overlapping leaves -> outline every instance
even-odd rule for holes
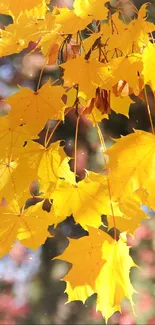
[[[155,46],[152,34],[155,26],[147,20],[147,4],[143,5],[135,15],[128,24],[120,17],[124,14],[118,3],[115,8],[106,0],[75,0],[72,10],[65,8],[55,8],[50,12],[47,6],[49,2],[44,0],[20,1],[1,0],[0,13],[11,15],[14,22],[0,31],[0,56],[4,57],[28,49],[31,41],[38,52],[43,55],[48,65],[55,65],[59,71],[59,85],[51,84],[50,80],[40,86],[40,79],[36,91],[19,85],[19,91],[4,100],[10,105],[10,111],[6,116],[0,118],[0,199],[6,198],[6,206],[0,206],[0,256],[7,254],[17,238],[26,246],[35,249],[44,243],[49,234],[48,225],[56,226],[70,215],[88,232],[88,236],[75,240],[70,240],[69,246],[60,258],[72,263],[72,268],[64,279],[67,283],[68,301],[79,299],[84,302],[92,293],[97,293],[97,309],[101,311],[106,320],[116,311],[120,311],[120,303],[124,297],[128,298],[132,306],[134,290],[130,282],[130,269],[135,266],[129,254],[129,250],[125,238],[125,233],[133,234],[141,221],[148,217],[141,208],[142,204],[154,209],[155,163],[155,135],[139,130],[117,140],[115,144],[104,153],[104,170],[99,174],[87,171],[84,179],[79,181],[75,164],[72,172],[69,165],[70,159],[59,142],[50,143],[53,135],[47,125],[48,120],[63,121],[68,111],[73,110],[79,118],[84,114],[97,128],[103,151],[105,151],[104,140],[97,123],[108,117],[112,110],[128,117],[130,109],[137,97],[146,102],[146,106],[150,117],[146,88],[147,84],[154,94],[155,80],[153,70]],[[31,184],[35,180],[39,185],[37,193],[40,203],[30,205],[28,200],[31,196]],[[42,210],[45,199],[49,200],[51,207],[50,212]],[[44,141],[41,144],[38,135],[46,126]],[[114,227],[114,239],[105,232]],[[102,224],[102,215],[106,215],[108,226]],[[105,227],[105,231],[97,230],[101,225]],[[121,234],[117,240],[116,229]]]

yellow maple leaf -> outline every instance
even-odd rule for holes
[[[111,109],[115,111],[118,115],[118,113],[121,114],[125,115],[125,116],[129,117],[129,112],[130,104],[134,103],[134,101],[128,96],[115,96],[112,91],[110,95],[110,105]]]
[[[48,119],[52,119],[55,120],[59,119],[64,120],[64,112],[65,106],[61,98],[64,93],[64,89],[60,86],[51,86],[50,81],[48,81],[36,92],[28,88],[19,87],[21,90],[10,97],[6,99],[7,103],[11,106],[11,110],[9,113],[9,118],[13,126],[22,125],[20,124],[26,123],[27,128],[32,135],[38,134],[45,125]]]
[[[63,279],[63,280],[67,282],[66,291],[65,291],[68,295],[68,302],[75,300],[82,300],[84,303],[88,297],[94,293],[97,293],[97,310],[101,311],[103,316],[107,321],[115,311],[121,311],[121,303],[124,298],[128,298],[133,308],[132,294],[135,292],[130,282],[130,269],[135,266],[136,266],[129,254],[129,248],[124,241],[123,236],[116,242],[106,233],[96,229],[89,228],[89,236],[83,237],[77,240],[71,239],[69,245],[64,253],[57,258],[71,262],[73,267]]]
[[[20,0],[13,0],[15,1],[9,0],[1,0],[0,7],[0,13],[5,14],[12,15],[10,16],[16,17],[22,12],[28,10],[30,10],[37,6],[41,4],[48,4],[49,2],[49,0],[28,0],[24,1]]]
[[[107,26],[102,25],[101,29],[103,34],[101,38],[102,42],[106,41],[108,58],[111,59],[114,55],[119,56],[132,54],[132,52],[142,54],[143,50],[148,44],[150,38],[148,34],[154,31],[155,27],[152,23],[148,22],[144,17],[146,9],[146,4],[140,8],[137,19],[132,19],[129,24],[124,23],[120,18],[119,12],[114,13],[112,16],[112,23],[109,19]],[[109,28],[106,27],[109,26]]]
[[[150,3],[148,2],[146,3],[144,3],[140,8],[138,12],[138,17],[139,19],[148,18],[146,17],[147,15],[147,10],[148,12],[147,8]]]
[[[38,143],[33,141],[29,141],[25,147],[19,152],[21,159],[22,161],[22,159],[26,160],[30,168],[33,168],[36,172],[36,177],[46,184],[52,182],[56,182],[59,178],[63,178],[67,180],[68,181],[73,181],[73,179],[75,179],[74,173],[70,171],[69,164],[68,165],[69,160],[69,157],[67,157],[63,149],[63,147],[60,147],[60,142],[58,141],[54,143],[47,147],[45,147],[42,145]]]
[[[134,52],[142,53],[145,48],[146,47],[148,46],[150,38],[151,38],[149,34],[150,33],[152,33],[155,29],[155,25],[152,23],[143,18],[138,14],[138,18],[134,20],[131,21],[129,27],[129,31],[131,40],[130,43],[132,41]]]
[[[40,19],[37,19],[33,16],[28,15],[27,13],[24,13],[20,15],[20,17],[12,24],[8,25],[5,29],[6,30],[1,30],[0,47],[0,55],[1,57],[21,52],[22,50],[28,47],[30,41],[36,42],[37,41],[41,38],[42,34],[45,35],[47,26],[45,21]]]
[[[99,74],[103,82],[101,86],[104,89],[111,90],[111,88],[115,85],[121,80],[126,81],[134,94],[139,94],[141,90],[140,85],[141,87],[139,80],[140,79],[139,75],[141,74],[143,66],[142,62],[142,58],[141,55],[136,53],[137,54],[132,54],[128,56],[122,56],[111,60],[110,63],[104,64],[103,65],[98,71]]]
[[[31,206],[25,210],[21,208],[16,200],[13,200],[9,205],[5,206],[0,206],[0,257],[1,257],[9,252],[15,240],[19,239],[24,246],[29,248],[36,249],[45,242],[46,238],[50,236],[49,232],[47,230],[51,222],[49,214],[46,211],[42,210],[42,202],[40,202],[35,205]]]
[[[152,67],[153,61],[153,59],[155,55],[155,45],[150,42],[149,42],[148,46],[145,48],[142,57],[143,57],[143,61],[144,67],[143,66],[144,83],[150,85],[153,91],[155,90],[155,82],[154,75]]]
[[[66,292],[68,295],[68,302],[75,300],[80,300],[84,303],[88,297],[92,295],[96,291],[95,284],[96,279],[101,270],[102,266],[104,265],[105,261],[102,257],[102,246],[103,242],[107,240],[107,241],[111,242],[112,238],[107,234],[101,230],[89,227],[89,235],[78,239],[69,239],[69,245],[65,251],[62,255],[60,255],[60,259],[72,263],[72,267],[68,274],[62,279],[67,282]],[[59,256],[55,258],[59,258]]]
[[[24,125],[22,126],[12,127],[12,126],[8,117],[9,116],[5,116],[0,118],[0,159],[2,159],[6,157],[7,156],[11,158],[11,156],[18,158],[18,153],[20,148],[22,148],[25,142],[26,141],[30,139],[30,135]]]
[[[136,229],[140,226],[140,222],[144,219],[145,219],[149,218],[141,208],[140,205],[139,201],[140,201],[138,197],[136,199],[136,197],[133,193],[132,197],[128,197],[123,200],[120,199],[119,204],[120,209],[123,215],[121,216],[115,216],[115,223],[117,230],[118,228],[120,232],[126,232],[132,235],[133,235]],[[108,229],[110,229],[114,227],[114,221],[112,216],[107,216],[108,222]]]
[[[77,15],[76,14],[73,10],[69,10],[68,8],[56,8],[55,13],[55,21],[56,23],[61,25],[61,32],[63,32],[65,34],[74,34],[81,30],[85,29],[88,24],[93,20],[91,19],[93,18],[89,17],[82,18]]]
[[[61,31],[62,27],[61,24],[56,23],[56,16],[52,13],[54,12],[51,12],[46,15],[45,25],[46,27],[42,30],[41,34],[41,38],[39,42],[38,43],[37,48],[41,48],[41,52],[43,53],[45,57],[50,55],[52,48],[57,44],[59,49],[64,40],[64,36],[62,34],[61,36]]]
[[[77,57],[77,58],[70,60],[67,62],[61,65],[61,67],[65,70],[64,73],[64,78],[65,84],[63,85],[68,87],[77,84],[79,84],[79,91],[80,91],[84,92],[87,97],[87,99],[92,99],[90,98],[95,97],[96,88],[99,86],[102,81],[99,76],[98,72],[99,68],[101,68],[102,64],[96,60],[86,60],[80,56]]]
[[[3,197],[7,199],[8,203],[9,202],[14,198],[18,199],[21,198],[21,203],[24,204],[26,200],[30,197],[30,191],[29,187],[32,181],[37,179],[36,178],[36,171],[29,167],[28,162],[24,160],[22,161],[18,158],[17,157],[14,161],[13,155],[11,159],[10,160],[10,156],[7,157],[0,160],[0,190],[1,198]],[[21,174],[22,176],[22,182],[21,179]]]
[[[97,295],[97,310],[101,311],[104,318],[105,316],[106,321],[111,317],[113,313],[117,311],[121,311],[121,307],[120,305],[122,301],[125,297],[131,302],[132,309],[134,305],[132,296],[135,291],[132,286],[130,280],[130,269],[135,266],[136,266],[129,254],[129,248],[121,237],[118,242],[110,243],[106,241],[102,247],[102,258],[106,260],[106,262],[102,268],[100,273],[96,280],[95,284]]]
[[[107,44],[107,49],[109,50],[108,57],[111,59],[114,54],[114,53],[120,56],[122,55],[122,53],[127,55],[132,53],[132,45],[133,43],[131,35],[129,28],[130,24],[125,24],[120,18],[119,12],[117,12],[112,15],[112,19],[111,21],[109,20],[107,24],[101,26],[102,36],[101,38],[102,42]]]
[[[88,52],[92,47],[96,40],[100,38],[101,34],[101,32],[97,33],[91,33],[89,37],[83,40],[83,46],[85,50],[85,53],[89,53]]]
[[[103,20],[107,18],[108,10],[105,6],[105,3],[108,1],[106,0],[75,0],[74,3],[74,10],[77,16],[81,16],[79,17],[84,18],[90,16],[91,16],[92,20],[94,19],[97,20]]]
[[[107,180],[105,176],[96,174],[92,172],[89,172],[88,176],[83,180],[73,185],[63,181],[58,182],[57,186],[53,191],[53,187],[49,197],[53,200],[52,211],[55,216],[53,220],[54,224],[56,225],[72,214],[74,218],[76,223],[78,223],[85,229],[87,229],[87,226],[98,227],[101,225],[101,214],[122,215],[118,207],[118,202],[112,202],[113,206],[113,212],[111,209],[111,201],[109,195]]]
[[[49,9],[47,5],[49,2],[49,0],[48,1],[46,0],[42,0],[41,2],[39,1],[37,6],[33,7],[32,9],[26,10],[27,15],[30,17],[32,17],[32,16],[38,19],[45,19],[47,13]],[[20,14],[21,16],[21,13]]]
[[[96,127],[96,122],[100,122],[104,119],[107,118],[105,119],[109,119],[108,114],[102,114],[102,112],[100,112],[98,108],[95,107],[97,106],[94,106],[92,111],[93,115],[92,114],[88,114],[87,117],[87,119],[91,121],[92,122],[94,127]]]
[[[122,197],[121,198],[129,196],[135,191],[142,187],[150,193],[152,194],[155,182],[154,165],[155,136],[149,133],[143,131],[135,130],[134,134],[130,134],[117,140],[115,144],[106,151],[110,158],[109,164],[108,165],[111,170],[109,177],[111,183],[111,187],[113,195],[118,198]]]

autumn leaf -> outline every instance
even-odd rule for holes
[[[106,0],[75,0],[74,3],[74,10],[77,16],[84,18],[90,16],[91,16],[93,21],[93,19],[98,20],[103,20],[107,18],[108,10],[105,6],[105,3],[108,1]]]
[[[9,205],[5,206],[0,206],[0,257],[1,257],[9,252],[15,240],[19,239],[24,246],[35,250],[36,249],[45,242],[46,238],[50,236],[49,232],[47,231],[48,227],[52,222],[50,218],[48,213],[42,209],[42,202],[36,204],[26,209],[21,209],[21,208],[16,200],[13,200]]]
[[[129,20],[119,3],[115,4],[106,0],[74,0],[72,9],[54,7],[50,0],[0,0],[0,14],[11,15],[12,22],[0,29],[0,57],[4,57],[22,52],[21,59],[31,52],[44,57],[44,65],[40,69],[39,83],[34,90],[19,85],[19,91],[9,97],[2,99],[1,105],[9,104],[11,109],[6,116],[0,118],[0,190],[2,203],[7,202],[6,206],[0,205],[0,258],[8,253],[16,240],[20,240],[24,246],[33,249],[40,247],[50,235],[48,231],[49,225],[57,225],[72,214],[75,223],[81,225],[89,234],[77,240],[69,239],[69,245],[64,253],[58,257],[71,263],[72,267],[65,277],[68,302],[79,299],[83,302],[93,294],[97,293],[97,308],[102,314],[106,321],[116,312],[121,312],[121,302],[125,297],[129,300],[134,311],[133,295],[134,291],[130,281],[130,269],[135,266],[126,243],[126,234],[134,235],[142,220],[148,218],[141,205],[155,210],[154,190],[155,184],[155,135],[140,130],[119,139],[105,152],[105,143],[107,139],[107,131],[105,139],[97,123],[104,118],[108,118],[112,110],[128,117],[130,106],[138,97],[146,102],[150,119],[148,97],[143,95],[146,85],[150,86],[153,95],[155,88],[154,75],[153,71],[155,51],[153,34],[155,25],[148,21],[148,3],[143,4],[139,10],[130,4],[131,11],[134,13]],[[101,174],[85,170],[86,177],[79,182],[75,164],[74,173],[70,169],[69,163],[71,158],[65,154],[64,148],[60,146],[60,140],[52,144],[53,134],[67,113],[72,110],[71,119],[78,117],[75,138],[74,159],[76,160],[78,146],[81,140],[77,131],[87,132],[90,120],[97,129],[103,153],[106,157]],[[51,81],[44,81],[44,75],[49,73],[60,86],[51,85]],[[44,127],[49,120],[58,120],[52,132],[48,126],[45,131]],[[28,207],[29,200],[32,193],[38,197],[32,199],[41,201],[35,205]],[[106,230],[114,228],[114,239],[107,233],[97,228],[101,226]],[[42,209],[46,198],[50,205],[50,213]],[[37,192],[32,191],[32,184],[38,182]],[[108,225],[103,225],[103,215],[107,217]],[[16,87],[16,77],[11,81]],[[56,81],[57,72],[59,70],[59,77]],[[93,142],[90,148],[96,148]],[[56,65],[54,69],[49,65]],[[62,133],[60,139],[64,139]]]
[[[109,50],[108,57],[111,60],[115,54],[116,57],[124,55],[127,56],[132,54],[133,52],[141,54],[143,49],[148,45],[150,36],[147,34],[154,31],[155,26],[144,18],[143,15],[145,11],[146,4],[140,8],[137,19],[132,19],[129,24],[125,24],[120,18],[118,11],[112,15],[112,22],[108,21],[106,31],[103,24],[101,28],[102,34],[101,38],[102,42],[107,42],[108,50]],[[144,11],[142,15],[143,9]],[[117,43],[117,48],[116,46]]]
[[[123,200],[122,201],[120,197],[119,203],[119,207],[121,212],[122,212],[122,216],[115,216],[115,225],[117,229],[121,232],[126,232],[132,235],[134,235],[135,231],[139,227],[142,220],[149,218],[146,214],[141,208],[140,204],[139,199],[135,194],[132,194],[132,197],[127,197]],[[113,216],[107,216],[108,224],[108,229],[114,228],[114,223]]]
[[[123,96],[125,97],[119,96],[115,96],[111,91],[110,98],[110,103],[111,109],[115,111],[118,115],[118,113],[121,114],[125,115],[125,116],[129,117],[129,109],[131,104],[135,102],[128,96]]]
[[[30,135],[26,129],[25,126],[21,126],[13,127],[12,124],[9,119],[8,116],[0,117],[0,159],[2,159],[8,156],[11,158],[11,156],[18,158],[19,151],[24,145],[25,141],[30,140]]]
[[[87,53],[88,53],[91,48],[92,50],[92,48],[95,43],[95,41],[96,41],[101,37],[102,33],[100,32],[98,33],[90,33],[90,36],[87,38],[83,40],[83,46],[86,54]]]
[[[113,195],[118,198],[123,198],[129,196],[140,188],[144,188],[149,194],[153,193],[154,183],[155,185],[154,165],[155,135],[139,130],[135,130],[135,132],[117,140],[115,144],[106,151],[110,158],[108,166],[111,171],[109,175],[109,179],[111,183],[111,187]]]
[[[38,19],[31,15],[26,13],[24,13],[20,15],[20,17],[13,23],[15,24],[9,24],[5,29],[0,31],[1,36],[0,41],[0,55],[1,57],[21,52],[22,50],[28,47],[30,41],[36,42],[40,40],[42,34],[45,35],[45,33],[47,26],[46,22],[44,20]]]
[[[106,260],[106,262],[102,268],[100,273],[96,280],[97,304],[96,308],[102,313],[103,317],[105,317],[106,321],[111,317],[114,312],[121,311],[121,305],[122,300],[126,297],[130,302],[133,310],[134,305],[133,300],[133,293],[135,292],[130,281],[130,269],[136,266],[129,254],[129,248],[121,237],[118,242],[109,243],[107,240],[102,247],[102,258]]]
[[[53,200],[52,211],[54,215],[54,224],[56,225],[72,214],[75,220],[75,222],[80,224],[83,228],[87,230],[87,226],[91,226],[96,228],[101,225],[101,214],[109,214],[122,215],[118,207],[118,203],[116,202],[111,203],[109,195],[107,180],[105,176],[89,172],[88,176],[83,180],[75,184],[70,184],[65,181],[59,181],[56,188],[53,191],[53,187],[49,197]],[[113,212],[111,209],[111,204],[113,204]]]
[[[39,178],[44,184],[52,182],[56,182],[59,178],[63,178],[67,180],[69,183],[69,181],[74,183],[74,181],[75,177],[73,172],[71,172],[68,162],[69,162],[69,157],[67,157],[63,149],[63,147],[60,147],[60,142],[58,141],[54,143],[47,147],[33,141],[29,141],[25,147],[20,151],[21,160],[26,160],[30,168],[34,169],[36,173],[36,178]]]
[[[76,33],[80,30],[83,30],[92,20],[92,18],[90,17],[85,17],[84,19],[78,16],[73,10],[69,10],[68,8],[57,8],[55,11],[56,15],[55,16],[55,21],[56,23],[61,25],[61,32],[63,32],[65,34],[70,34],[70,33],[74,35]]]
[[[26,160],[22,161],[18,158],[14,160],[12,156],[11,160],[9,156],[4,159],[0,160],[0,190],[1,198],[3,197],[7,199],[8,202],[12,201],[14,197],[15,198],[17,199],[21,198],[22,205],[23,204],[24,204],[26,200],[30,197],[30,188],[29,188],[32,181],[36,180],[36,173],[33,169],[29,167],[27,162]],[[21,179],[21,174],[22,176],[22,182]]]
[[[140,77],[139,77],[143,69],[142,58],[140,54],[135,53],[127,56],[123,56],[116,58],[112,59],[109,64],[107,63],[102,66],[98,71],[99,74],[102,80],[103,81],[101,85],[103,89],[105,89],[109,90],[121,80],[126,81],[134,94],[138,96],[141,90]]]
[[[143,55],[143,60],[144,66],[143,70],[144,80],[145,84],[146,84],[150,85],[153,91],[155,90],[155,83],[153,71],[152,66],[153,61],[152,61],[154,57],[155,53],[155,46],[150,41],[148,45],[144,50]]]
[[[13,126],[22,125],[20,124],[26,123],[27,128],[32,135],[38,134],[45,125],[48,119],[52,119],[55,120],[59,119],[64,120],[64,112],[65,106],[62,100],[62,96],[65,92],[61,86],[51,86],[50,81],[48,81],[36,92],[28,88],[20,87],[20,91],[16,93],[7,99],[7,103],[11,106],[11,110],[9,113],[9,118]]]
[[[16,17],[22,12],[26,10],[29,10],[37,6],[38,4],[49,3],[49,0],[26,0],[28,1],[17,0],[11,1],[13,0],[1,0],[0,7],[0,13],[5,14],[12,15],[10,16]]]
[[[48,22],[47,20],[47,25],[44,30],[43,33],[39,33],[41,34],[41,37],[37,47],[42,52],[45,57],[49,59],[53,51],[55,52],[56,50],[57,55],[56,59],[58,59],[58,49],[60,49],[62,42],[63,44],[64,38],[60,33],[61,29],[61,25],[57,24],[55,24],[55,19],[52,14],[50,21],[50,26],[48,26]],[[57,50],[55,49],[56,45],[58,47]],[[46,30],[47,28],[47,32]]]
[[[68,86],[72,86],[76,84],[79,84],[79,91],[81,91],[85,93],[88,99],[95,97],[96,88],[100,85],[101,81],[100,77],[99,77],[98,72],[99,68],[101,68],[102,64],[96,60],[86,60],[80,56],[76,58],[71,60],[61,65],[64,70],[64,77],[65,85]]]
[[[59,46],[56,42],[53,46],[52,45],[48,53],[48,65],[55,65],[57,60],[59,50]]]
[[[102,244],[106,241],[112,242],[112,238],[104,232],[100,230],[89,227],[89,235],[78,239],[69,239],[69,245],[63,254],[57,257],[55,257],[72,263],[72,267],[68,274],[62,279],[67,282],[66,292],[68,295],[68,302],[75,300],[80,300],[84,303],[89,296],[96,292],[95,283],[97,277],[100,272],[102,267],[105,263],[105,261],[102,257]]]
[[[84,303],[88,297],[94,293],[97,293],[97,310],[101,311],[103,316],[107,321],[115,311],[121,311],[121,307],[120,304],[123,298],[128,298],[133,308],[134,305],[132,297],[135,291],[132,286],[130,280],[130,269],[135,266],[135,265],[132,259],[129,255],[129,248],[121,237],[117,243],[106,233],[96,229],[89,228],[89,236],[83,237],[77,240],[71,239],[69,245],[64,253],[57,258],[68,261],[68,262],[72,263],[72,268],[62,280],[67,281],[66,292],[68,295],[68,302],[75,300],[82,300]]]

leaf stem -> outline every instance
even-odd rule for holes
[[[40,87],[40,85],[43,73],[44,70],[46,65],[46,58],[45,61],[41,69],[38,82],[37,87],[36,93],[37,93]]]
[[[104,153],[106,150],[106,146],[103,135],[99,126],[98,123],[97,123],[93,113],[92,114],[92,115],[96,129],[97,129],[97,131],[100,141],[102,147],[103,153],[104,164],[107,165],[108,162],[107,161],[106,157]],[[116,227],[116,221],[115,219],[113,206],[112,201],[112,197],[110,185],[109,179],[107,178],[108,191],[109,195],[111,211],[113,220],[114,228],[114,238],[115,242],[117,238]]]
[[[49,121],[46,129],[46,132],[44,140],[44,147],[48,147],[47,146],[48,135],[50,127],[50,123]]]
[[[55,132],[57,128],[60,124],[60,123],[64,121],[62,120],[58,120],[49,136],[47,140],[47,136],[45,134],[45,138],[44,145],[46,148],[48,146],[51,139]],[[64,113],[64,118],[72,109],[72,107],[69,108],[65,110],[67,111]],[[48,130],[45,132],[48,133]]]
[[[148,98],[146,90],[146,86],[144,86],[144,92],[146,105],[147,109],[150,122],[152,133],[153,134],[155,135],[155,134],[152,118],[150,108],[148,100]]]
[[[79,123],[80,119],[80,115],[78,115],[76,123],[75,139],[74,152],[74,168],[75,180],[76,182],[76,178],[77,164],[77,149],[78,135]]]

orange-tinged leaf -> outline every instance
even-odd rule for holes
[[[9,205],[5,206],[0,206],[0,255],[1,257],[9,252],[15,240],[19,239],[24,246],[29,248],[36,249],[45,242],[46,238],[50,236],[49,232],[47,230],[51,222],[49,215],[46,211],[42,210],[42,202],[36,204],[24,210],[21,208],[16,200],[13,200]]]
[[[56,42],[50,49],[49,53],[48,54],[48,65],[55,65],[58,57],[59,50],[59,46]]]
[[[69,245],[64,253],[57,258],[71,262],[73,267],[63,279],[63,280],[67,282],[66,291],[65,291],[68,295],[68,302],[75,300],[82,300],[84,303],[88,297],[94,293],[97,293],[97,310],[101,311],[103,316],[107,321],[114,312],[121,311],[121,303],[124,297],[128,298],[133,308],[134,307],[132,296],[135,291],[130,282],[130,269],[135,266],[136,266],[129,254],[129,248],[124,241],[123,236],[116,242],[106,233],[100,230],[94,229],[89,227],[89,236],[83,237],[79,239],[71,239]]]
[[[86,285],[79,285],[75,287],[72,287],[69,281],[67,281],[67,277],[65,277],[67,284],[65,292],[66,293],[68,294],[68,303],[72,301],[79,300],[83,302],[84,303],[87,299],[89,297],[93,294],[94,294],[94,292],[90,285],[84,284]],[[84,273],[82,271],[82,277]],[[88,279],[87,282],[89,282]],[[79,277],[79,272],[78,275]]]
[[[68,274],[62,279],[67,282],[66,291],[68,295],[68,302],[75,300],[81,300],[84,302],[91,295],[96,292],[95,283],[96,279],[102,268],[105,262],[105,261],[102,257],[102,246],[105,240],[111,242],[112,238],[104,232],[100,230],[89,227],[89,235],[78,239],[69,239],[69,245],[63,254],[57,257],[55,257],[72,263],[72,267]]]
[[[36,92],[28,88],[20,87],[20,91],[16,93],[7,99],[7,103],[11,106],[11,110],[9,113],[9,118],[13,126],[22,125],[20,124],[26,123],[27,128],[32,135],[38,134],[45,125],[48,119],[52,119],[55,120],[59,119],[64,120],[64,110],[65,106],[61,98],[64,93],[63,87],[59,86],[51,86],[50,81],[48,81]]]
[[[45,21],[40,19],[38,19],[33,16],[28,15],[27,13],[24,13],[20,15],[20,17],[14,23],[7,26],[6,26],[5,30],[1,30],[0,47],[0,55],[1,57],[20,52],[24,49],[28,47],[30,41],[36,42],[41,38],[42,34],[45,35],[47,27],[47,25]]]
[[[150,4],[149,2],[145,3],[140,7],[140,8],[138,12],[138,19],[141,19],[146,18],[147,12],[148,11],[147,8]]]
[[[41,48],[41,52],[43,53],[45,57],[49,57],[53,50],[55,54],[56,56],[56,53],[55,52],[57,52],[58,55],[58,49],[55,51],[55,47],[56,44],[59,49],[61,45],[64,40],[64,37],[60,35],[61,25],[54,25],[54,23],[53,22],[49,29],[52,29],[46,33],[47,32],[45,32],[37,46],[39,48]],[[52,15],[51,19],[53,17]]]

